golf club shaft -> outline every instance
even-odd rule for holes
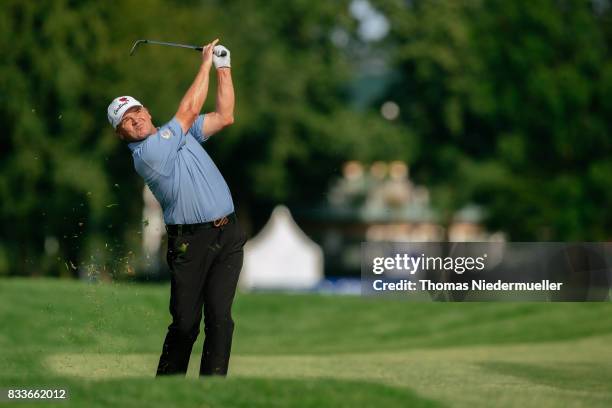
[[[204,50],[202,46],[198,46],[182,44],[177,43],[165,42],[158,41],[152,40],[143,40],[147,43],[161,45],[177,47],[192,49],[199,51],[200,51]]]
[[[137,40],[134,44],[130,53],[130,55],[133,55],[137,47],[141,44],[151,44],[176,47],[191,49],[201,52],[204,48],[202,46],[198,46],[175,43],[150,40]],[[221,51],[219,54],[215,54],[219,57],[223,57],[227,54],[225,51]]]

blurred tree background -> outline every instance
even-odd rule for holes
[[[436,186],[436,201],[449,213],[469,200],[482,204],[487,212],[487,225],[494,230],[501,229],[513,240],[570,240],[587,241],[610,240],[612,228],[612,214],[608,209],[612,201],[612,148],[611,119],[612,63],[610,52],[612,41],[612,7],[609,1],[554,0],[530,1],[465,1],[459,2],[382,0],[375,2],[390,19],[391,31],[386,42],[393,67],[400,73],[384,98],[397,101],[402,113],[401,120],[421,141],[423,147],[412,167],[423,184]]]
[[[344,160],[405,160],[411,167],[411,177],[435,190],[433,203],[446,215],[470,201],[484,205],[488,227],[505,231],[512,240],[604,240],[610,238],[612,215],[606,210],[612,202],[612,143],[610,131],[612,113],[611,6],[609,1],[409,1],[391,0],[316,2],[308,1],[139,1],[107,2],[55,0],[44,2],[3,1],[0,7],[0,39],[4,56],[0,74],[0,119],[5,133],[0,140],[0,192],[1,208],[0,275],[76,275],[77,268],[90,264],[119,271],[127,268],[139,247],[142,222],[142,181],[133,169],[129,149],[114,135],[105,115],[108,104],[117,95],[132,95],[149,107],[158,126],[171,118],[197,70],[200,57],[194,52],[163,47],[142,47],[134,57],[127,56],[134,39],[145,38],[199,44],[217,37],[231,50],[237,102],[234,125],[213,138],[206,146],[227,179],[242,218],[255,229],[265,221],[273,204],[304,205],[321,201]],[[388,28],[380,36],[364,34],[364,16],[359,17],[358,8],[370,7]],[[399,118],[387,121],[380,114],[380,106],[388,100],[398,104]],[[213,78],[205,110],[214,109],[215,84]],[[359,99],[374,82],[380,84],[372,97]],[[385,80],[368,80],[373,66]]]

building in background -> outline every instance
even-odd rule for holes
[[[152,193],[146,183],[143,189],[142,240],[142,272],[150,278],[157,279],[168,269],[163,261],[164,255],[161,251],[165,252],[166,248],[162,248],[163,238],[166,233],[162,209],[159,203]]]
[[[415,185],[410,178],[408,167],[404,162],[396,161],[388,163],[376,162],[369,166],[356,161],[350,161],[344,164],[342,177],[331,187],[326,203],[317,207],[296,209],[296,219],[306,233],[322,246],[325,256],[325,274],[335,276],[354,276],[360,274],[360,242],[385,241],[422,242],[439,241],[479,241],[483,242],[504,240],[504,234],[487,232],[481,222],[483,217],[482,210],[474,205],[466,206],[455,213],[450,224],[447,228],[441,223],[439,214],[431,207],[429,190],[424,186]]]

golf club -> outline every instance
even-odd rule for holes
[[[151,44],[168,46],[184,48],[192,49],[200,52],[203,50],[203,46],[198,46],[182,44],[177,43],[156,41],[154,40],[141,39],[134,42],[129,54],[131,56],[133,56],[138,46],[142,44]],[[219,57],[223,57],[227,54],[226,51],[222,51],[219,53],[214,53]]]

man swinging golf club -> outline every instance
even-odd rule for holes
[[[227,375],[234,325],[231,315],[231,308],[243,260],[243,246],[247,237],[235,219],[233,202],[228,185],[202,145],[210,136],[233,123],[234,93],[230,68],[230,52],[216,40],[203,47],[201,65],[194,81],[182,99],[175,115],[169,122],[158,128],[153,125],[150,113],[140,102],[129,96],[118,97],[108,106],[108,119],[121,139],[127,142],[133,158],[135,169],[149,187],[161,205],[168,234],[168,246],[167,259],[171,273],[170,312],[173,320],[168,329],[157,370],[157,376],[175,374],[185,375],[193,345],[199,333],[203,308],[205,337],[199,375]],[[208,90],[210,70],[213,62],[217,71],[218,85],[215,111],[200,115]]]

